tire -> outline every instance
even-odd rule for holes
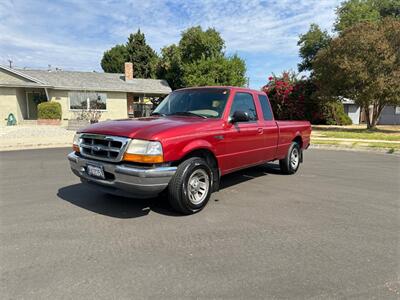
[[[299,168],[300,164],[302,160],[302,152],[300,148],[298,143],[294,142],[293,141],[288,150],[288,152],[285,158],[280,160],[279,161],[280,169],[283,174],[292,174],[296,173]]]
[[[168,198],[172,208],[178,212],[186,215],[195,213],[203,209],[206,205],[211,195],[213,178],[211,169],[206,162],[206,161],[198,157],[192,157],[182,162],[178,167],[168,186]]]

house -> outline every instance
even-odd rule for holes
[[[60,102],[62,109],[62,119],[64,124],[69,120],[76,119],[79,113],[95,108],[102,112],[100,120],[125,118],[129,117],[140,116],[147,113],[143,109],[152,97],[163,97],[172,91],[166,80],[133,78],[133,63],[125,63],[125,74],[90,72],[85,72],[54,70],[37,70],[17,69],[0,66],[0,124],[4,125],[9,114],[14,114],[18,124],[26,120],[37,120],[37,104],[44,101],[51,101]]]
[[[360,122],[360,112],[361,110],[359,106],[355,104],[354,100],[349,99],[345,98],[341,98],[341,101],[344,107],[344,112],[349,116],[352,121],[352,124],[359,124]]]
[[[400,125],[400,106],[386,106],[382,111],[381,116],[378,122],[379,125]]]
[[[344,111],[351,119],[353,124],[360,124],[366,122],[365,112],[360,110],[360,106],[357,105],[353,100],[345,98],[341,98],[341,101],[344,107]],[[382,112],[379,120],[377,125],[400,125],[400,106],[385,106]]]

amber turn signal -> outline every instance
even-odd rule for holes
[[[73,143],[72,149],[73,147],[73,151],[78,152],[80,152],[79,146],[74,144]]]
[[[123,160],[126,161],[144,163],[162,163],[163,161],[163,156],[161,155],[145,155],[135,154],[125,153],[123,157]]]

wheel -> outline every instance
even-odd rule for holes
[[[168,195],[169,201],[173,209],[183,214],[193,214],[203,209],[209,200],[212,190],[212,172],[206,161],[198,157],[193,157],[182,162],[178,167],[176,172],[170,182],[168,188]]]
[[[298,143],[294,142],[293,141],[290,147],[289,146],[288,152],[285,158],[279,161],[280,168],[282,173],[287,174],[292,174],[296,173],[300,165],[302,153]]]

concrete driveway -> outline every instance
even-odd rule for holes
[[[240,298],[244,299],[293,298],[299,299],[324,298],[397,299],[400,295],[399,270],[400,221],[399,212],[400,161],[398,156],[379,154],[320,150],[310,150],[305,153],[305,161],[298,174],[291,176],[280,175],[274,164],[229,175],[222,180],[223,189],[213,195],[209,204],[203,212],[190,216],[178,216],[170,210],[164,199],[134,200],[104,195],[81,186],[77,178],[72,175],[65,157],[69,149],[46,149],[0,153],[1,287],[0,293],[2,299],[56,299],[61,298],[100,299],[127,299],[148,298],[161,299],[194,298]]]

